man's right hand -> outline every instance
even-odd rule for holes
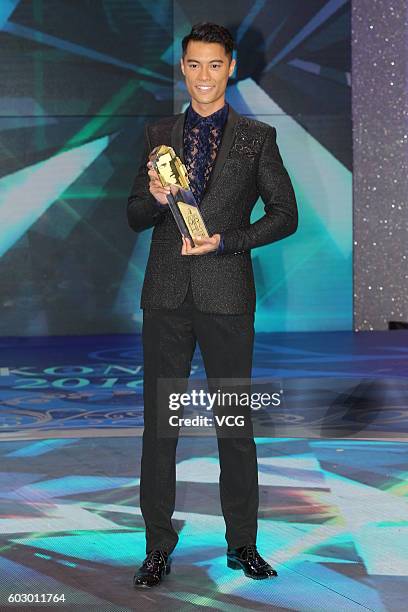
[[[148,174],[150,178],[149,187],[150,192],[160,204],[164,205],[168,205],[167,194],[170,194],[170,186],[163,187],[158,176],[157,172],[154,170],[152,162],[149,161],[147,164],[148,170]]]

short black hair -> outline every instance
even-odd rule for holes
[[[214,23],[206,22],[202,22],[192,26],[191,32],[182,39],[182,55],[184,59],[186,53],[188,44],[190,40],[212,43],[219,43],[224,46],[226,54],[229,55],[231,61],[235,44],[232,36],[228,29],[223,26]]]

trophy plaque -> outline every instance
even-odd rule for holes
[[[194,238],[201,237],[209,237],[209,235],[195,199],[190,187],[186,168],[171,146],[161,145],[153,150],[149,157],[156,171],[163,186],[170,186],[171,193],[167,195],[168,204],[182,235],[189,239],[194,246]]]

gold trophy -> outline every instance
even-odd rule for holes
[[[171,193],[167,195],[169,206],[182,235],[190,239],[194,246],[194,238],[201,237],[210,237],[190,187],[186,168],[171,146],[162,145],[153,149],[149,157],[156,171],[163,186],[170,186]]]

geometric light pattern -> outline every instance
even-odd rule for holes
[[[180,441],[184,458],[178,461],[178,496],[173,522],[179,533],[179,543],[174,553],[173,571],[167,579],[165,592],[155,593],[162,608],[175,609],[187,604],[223,609],[247,609],[255,604],[301,610],[331,609],[354,610],[365,607],[374,610],[399,609],[407,586],[408,566],[408,536],[407,501],[391,489],[408,457],[406,445],[391,441],[386,444],[366,441],[320,441],[268,439],[258,446],[261,503],[258,531],[258,548],[277,569],[279,576],[273,584],[258,584],[227,568],[225,560],[225,526],[219,504],[218,476],[216,472],[201,482],[196,478],[197,461],[204,467],[218,462],[215,442],[198,438]],[[137,472],[141,438],[104,438],[92,438],[93,453],[89,453],[89,439],[77,440],[65,450],[55,447],[45,464],[41,456],[32,458],[29,469],[24,458],[6,457],[11,445],[15,449],[24,447],[25,441],[2,443],[2,469],[15,470],[15,481],[9,490],[13,498],[13,507],[5,490],[0,497],[0,508],[7,518],[0,518],[3,548],[0,564],[3,573],[2,596],[6,595],[8,578],[35,569],[37,584],[49,582],[55,591],[64,592],[69,584],[70,597],[90,601],[95,595],[105,601],[99,609],[114,603],[130,606],[143,602],[130,588],[132,571],[145,555],[145,538],[138,500],[138,480],[127,486],[128,474]],[[58,472],[65,471],[74,456],[79,463],[76,476],[65,491],[45,486],[54,481]],[[100,581],[92,586],[94,574],[100,577],[107,567],[122,586],[120,590]],[[263,466],[276,466],[281,478],[263,480]],[[38,491],[54,490],[53,496],[41,500]],[[110,474],[101,489],[100,471]],[[75,595],[79,578],[83,591]],[[86,491],[82,485],[84,479],[90,483]]]
[[[109,142],[109,137],[105,136],[94,141],[57,154],[51,158],[40,162],[8,175],[0,179],[0,225],[2,229],[0,237],[0,257],[16,243],[31,226],[53,203],[88,167],[106,148]]]

